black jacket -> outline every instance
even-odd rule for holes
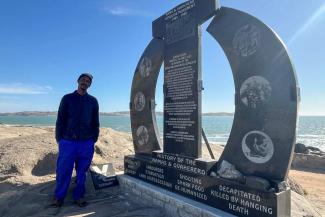
[[[75,92],[65,95],[62,99],[59,107],[56,124],[56,139],[58,143],[62,139],[81,141],[91,139],[95,142],[97,141],[99,134],[99,108],[98,103],[96,98],[86,93],[85,95],[79,95],[76,90]]]

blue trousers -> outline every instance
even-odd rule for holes
[[[56,176],[56,185],[55,194],[56,198],[63,201],[68,191],[74,166],[75,164],[76,174],[76,186],[73,191],[73,199],[77,200],[83,197],[85,193],[85,189],[86,173],[91,163],[93,157],[94,151],[94,143],[92,140],[82,141],[72,141],[61,139],[59,142],[59,153],[57,161]]]

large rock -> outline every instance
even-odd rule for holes
[[[311,146],[307,146],[308,149],[310,154],[319,155],[320,156],[324,156],[325,154],[325,152],[321,151],[319,148]]]
[[[315,172],[320,171],[324,172],[325,168],[325,155],[322,156],[318,155],[306,154],[302,154],[296,153],[293,158],[291,166],[292,169],[302,170],[311,171]]]
[[[301,143],[297,143],[295,146],[295,148],[294,152],[296,153],[309,154],[309,150],[305,145]]]

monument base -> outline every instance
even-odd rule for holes
[[[223,211],[201,203],[180,195],[166,190],[159,187],[140,180],[136,178],[126,175],[118,175],[119,186],[124,190],[131,193],[140,199],[145,201],[151,204],[156,205],[163,208],[167,215],[165,216],[180,217],[196,217],[200,216],[209,217],[234,217],[234,215],[227,213]]]
[[[290,216],[290,188],[277,193],[254,189],[243,184],[224,179],[217,177],[213,177],[209,176],[209,171],[211,167],[216,162],[205,162],[203,160],[163,153],[154,152],[152,156],[134,155],[125,157],[125,174],[129,175],[155,185],[197,201],[202,203],[238,216],[259,216],[264,217],[277,216]]]

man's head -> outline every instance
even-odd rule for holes
[[[93,77],[90,73],[82,73],[78,78],[78,89],[81,89],[82,91],[86,91],[91,85]]]

